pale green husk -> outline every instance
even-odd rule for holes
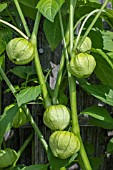
[[[17,157],[17,155],[16,151],[10,148],[7,148],[3,150],[0,150],[0,168],[4,168],[9,166],[13,164]]]
[[[96,66],[96,62],[93,56],[87,53],[80,53],[76,55],[71,59],[71,60],[69,64],[68,68],[71,74],[77,77],[78,78],[86,78],[90,76],[94,70]]]
[[[69,124],[70,120],[70,114],[69,110],[66,106],[62,105],[52,105],[48,107],[44,113],[43,117],[43,121],[46,126],[55,131],[56,130],[62,130],[66,128]]]
[[[76,48],[81,52],[86,52],[91,50],[92,44],[92,43],[89,37],[86,37],[85,39],[79,48]]]
[[[27,123],[28,123],[28,118],[25,113],[22,109],[23,108],[19,108],[18,112],[16,113],[13,119],[12,126],[12,127],[17,128],[21,127],[22,126]],[[15,104],[11,104],[9,105],[5,108],[5,112],[6,111],[13,107]]]
[[[67,131],[56,131],[53,133],[52,134],[49,139],[49,144],[52,152],[55,157],[59,157],[61,159],[66,159],[68,158],[79,151],[80,147],[80,143],[78,138],[71,132]]]
[[[6,48],[6,52],[10,60],[14,63],[18,65],[23,65],[27,64],[33,60],[34,56],[34,49],[31,43],[32,42],[30,42],[27,40],[23,38],[16,38],[12,39],[7,45]]]

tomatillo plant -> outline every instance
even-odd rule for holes
[[[77,102],[77,95],[76,82],[85,90],[95,97],[112,106],[113,100],[112,96],[113,90],[113,81],[110,76],[113,72],[112,54],[113,50],[105,44],[107,41],[105,37],[110,40],[111,34],[113,38],[113,33],[103,30],[102,21],[105,20],[113,27],[113,23],[109,21],[112,18],[110,10],[105,7],[110,0],[105,0],[103,4],[101,4],[97,1],[93,2],[76,0],[71,0],[67,1],[63,0],[44,0],[34,1],[34,3],[27,1],[14,0],[6,3],[0,3],[1,11],[4,15],[5,9],[8,13],[8,23],[3,16],[0,22],[10,36],[0,38],[0,81],[4,80],[8,87],[10,92],[14,95],[15,99],[11,105],[4,107],[0,120],[0,144],[1,148],[0,153],[0,168],[5,168],[7,167],[11,169],[18,167],[18,161],[21,155],[33,137],[33,133],[28,137],[18,152],[11,148],[4,147],[4,135],[12,128],[20,128],[29,122],[43,146],[47,154],[48,162],[46,165],[33,165],[28,169],[33,168],[48,170],[46,169],[57,170],[65,170],[76,163],[79,165],[82,170],[92,170],[96,167],[86,151],[80,131],[79,119],[79,115],[86,114],[92,117],[91,124],[104,128],[113,129],[113,120],[110,116],[107,110],[102,107],[94,106],[87,108],[80,113],[78,113]],[[38,50],[38,38],[40,26],[43,23],[44,32],[52,52],[62,43],[61,53],[61,57],[58,72],[54,89],[51,88],[47,79],[49,72],[46,77],[40,61],[40,56]],[[41,101],[44,109],[43,118],[43,124],[50,130],[49,142],[47,142],[35,121],[30,111],[28,104],[32,101],[36,103]],[[25,81],[17,88],[13,85],[4,70],[3,64],[5,66],[4,55],[14,64],[12,69],[9,71]],[[92,85],[91,81],[94,74],[100,81],[99,90],[95,90],[97,86]],[[14,21],[14,15],[8,11],[12,4],[18,16]],[[98,38],[99,42],[95,43],[94,37]],[[25,14],[28,7],[30,13]],[[66,90],[70,93],[65,95]],[[64,101],[60,100],[61,95]],[[32,26],[27,24],[32,22]],[[98,32],[99,34],[100,40],[97,36]],[[107,83],[110,87],[105,87]],[[64,81],[66,77],[66,86]],[[93,5],[95,9],[91,9]],[[87,13],[86,7],[89,9]],[[7,30],[4,26],[8,26]],[[105,157],[107,154],[103,153]],[[99,94],[96,93],[100,90]],[[34,16],[32,10],[34,10]],[[105,89],[103,91],[101,87]],[[108,149],[106,153],[110,150]]]

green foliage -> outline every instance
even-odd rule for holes
[[[107,146],[107,151],[106,149],[107,153],[113,153],[113,138],[111,138],[108,143]]]
[[[17,105],[15,105],[8,110],[4,111],[4,112],[1,117],[0,120],[0,145],[2,143],[4,136],[4,134],[10,130],[12,126],[13,119],[18,110],[19,109]]]
[[[55,157],[52,153],[50,147],[48,150],[48,159],[50,163],[50,166],[52,170],[57,170],[61,168],[61,167],[65,167],[71,164],[77,156],[77,153],[75,154],[70,158],[64,159],[65,160]]]
[[[98,106],[93,106],[89,107],[82,111],[81,114],[86,114],[92,117],[92,118],[89,122],[94,125],[97,126],[107,129],[112,129],[113,127],[113,119],[110,115],[108,111],[102,107]]]
[[[22,165],[24,166],[21,165],[18,165],[11,169],[12,170],[47,170],[48,168],[48,164],[43,165],[45,164],[35,164],[37,165],[26,166]]]
[[[41,86],[39,85],[37,86],[27,87],[24,89],[20,91],[18,95],[16,95],[17,102],[19,107],[23,104],[27,104],[28,102],[36,100],[36,99],[39,95],[41,92]]]
[[[57,15],[54,20],[54,23],[50,21],[47,19],[45,19],[44,24],[44,31],[47,39],[52,50],[52,51],[58,46],[62,39],[61,31],[59,19],[59,15]]]
[[[54,22],[54,19],[56,15],[65,1],[66,0],[45,0],[47,1],[43,0],[40,0],[36,7],[37,7],[40,12],[49,20],[52,22]]]
[[[94,170],[101,169],[101,165],[104,157],[107,153],[113,154],[113,138],[111,138],[106,146],[106,152],[100,157],[93,157],[95,154],[95,149],[93,143],[88,143],[84,144],[86,150],[86,154],[85,152],[82,139],[80,135],[80,130],[77,112],[77,102],[76,94],[79,95],[76,90],[80,87],[90,95],[98,99],[106,108],[106,103],[111,108],[113,105],[113,32],[104,27],[104,22],[108,23],[112,31],[113,25],[113,9],[107,9],[107,0],[104,1],[104,10],[101,11],[102,5],[98,0],[80,0],[76,1],[64,0],[22,0],[6,1],[4,0],[0,5],[0,18],[5,21],[0,26],[0,86],[6,83],[8,87],[5,91],[5,95],[12,92],[15,98],[14,101],[15,105],[7,110],[4,109],[4,111],[0,118],[0,147],[5,146],[4,136],[11,128],[15,128],[13,122],[15,115],[21,107],[25,114],[26,119],[32,127],[35,133],[38,137],[47,154],[48,164],[39,164],[27,166],[25,165],[16,165],[17,162],[22,153],[32,139],[31,137],[26,140],[17,153],[18,155],[17,159],[14,163],[13,169],[10,167],[6,170],[47,170],[48,168],[52,170],[59,170],[68,168],[77,162],[80,166],[81,169]],[[46,109],[52,106],[55,110],[55,106],[62,104],[69,107],[69,116],[71,119],[65,131],[61,131],[62,135],[54,136],[57,140],[52,139],[52,144],[46,142],[45,138],[35,121],[27,106],[31,102],[38,104],[40,98],[44,108]],[[52,56],[53,56],[56,48],[61,44],[62,46],[60,53],[62,55],[58,69],[57,79],[54,90],[49,87],[49,77],[51,69],[50,69],[46,76],[46,72],[42,67],[40,63],[40,52],[38,55],[38,49],[40,46],[40,38],[38,36],[43,30],[50,47]],[[19,34],[27,40],[31,43],[33,51],[32,55],[34,60],[28,64],[26,63],[22,66],[18,63],[14,62],[11,66],[11,68],[6,68],[8,75],[5,72],[5,57],[7,57],[6,51],[6,46],[11,39],[20,37]],[[81,112],[80,117],[82,113],[89,117],[88,123],[105,129],[113,129],[113,119],[111,114],[103,107],[95,105],[96,106],[90,106]],[[90,71],[92,66],[90,65],[88,55],[94,59],[96,67],[91,70],[92,76],[89,74],[85,76],[79,76],[76,81],[69,71],[69,64],[71,60],[76,59],[79,66],[77,72],[80,72],[84,75],[86,70]],[[80,152],[72,155],[67,159],[67,149],[69,145],[69,153],[74,148],[70,142],[72,138],[68,136],[69,143],[66,138],[66,133],[72,133],[77,135],[78,143],[80,143]],[[15,41],[12,48],[11,58],[18,56],[17,61],[19,61],[22,53],[24,52],[27,47],[27,42],[24,47],[23,44],[16,50],[17,43]],[[63,118],[61,124],[63,125],[65,118],[64,116],[58,114],[66,111],[61,108],[60,113],[57,107],[54,113],[52,110],[52,117],[49,118],[49,124],[53,125],[52,118]],[[84,50],[83,46],[79,46],[82,39],[84,43],[85,37],[89,37],[91,40],[89,47],[86,48],[88,45],[86,41]],[[19,84],[13,86],[13,81],[8,78],[14,76],[17,78],[17,83],[21,80]],[[79,44],[75,48],[74,45],[73,40],[78,39]],[[83,53],[81,61],[75,55],[79,55],[80,51]],[[25,34],[30,30],[31,34],[28,39]],[[74,71],[76,67],[74,62],[71,63]],[[45,51],[44,55],[46,55],[46,60],[50,59],[49,58]],[[58,119],[57,125],[60,125],[60,119]],[[95,12],[88,18],[86,17],[93,12]],[[85,20],[86,21],[84,27],[81,27]],[[96,84],[94,78],[97,80],[99,84]],[[88,52],[86,56],[84,56],[84,52]],[[11,48],[9,46],[9,52],[11,52]],[[28,49],[28,55],[31,53]],[[23,57],[27,56],[25,52]],[[55,62],[59,60],[56,57]],[[84,60],[86,61],[86,65],[84,65]],[[113,0],[109,0],[113,4]],[[5,23],[7,27],[3,27]],[[56,124],[54,129],[56,132]],[[19,64],[19,67],[14,65]],[[100,11],[102,13],[98,15]],[[10,30],[8,27],[10,24]],[[80,28],[82,29],[80,33]],[[17,119],[17,124],[19,123]],[[14,28],[16,27],[17,31]]]
[[[36,75],[36,72],[34,67],[32,66],[26,66],[28,67],[24,66],[17,66],[9,70],[12,72],[12,73],[21,78],[25,79],[29,79],[30,77],[31,76]]]
[[[1,12],[5,9],[7,8],[7,3],[0,3],[0,12]]]

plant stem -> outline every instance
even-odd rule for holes
[[[25,104],[23,107],[22,107],[26,114],[29,120],[37,135],[42,144],[43,145],[46,152],[48,151],[48,146],[45,140],[38,127],[36,123],[31,115],[29,110]]]
[[[57,76],[57,78],[54,90],[53,97],[53,104],[57,104],[57,102],[58,94],[61,82],[62,78],[63,71],[65,60],[64,50],[63,49],[61,58],[60,63],[59,70]]]
[[[37,36],[39,25],[40,20],[41,16],[41,13],[38,11],[37,13],[35,22],[34,27],[31,38],[31,41],[34,47],[34,56],[35,54],[34,60],[36,71],[39,81],[39,82],[42,86],[42,92],[44,100],[44,104],[45,108],[46,108],[51,105],[51,101],[48,93],[45,81],[42,69],[40,62],[40,61],[37,49]]]
[[[88,158],[86,154],[85,149],[83,145],[82,140],[80,134],[80,130],[78,120],[77,110],[76,101],[76,81],[74,77],[68,72],[69,89],[70,93],[70,102],[71,106],[72,118],[72,132],[79,138],[81,146],[80,148],[80,152],[79,150],[80,156],[79,155],[78,160],[80,157],[80,162],[82,158],[82,160],[84,164],[84,166],[86,169],[87,170],[92,170],[92,169],[89,162]],[[60,18],[60,22],[62,34],[64,45],[65,51],[65,53],[67,65],[67,68],[69,63],[69,58],[67,50],[66,46],[67,47],[66,41],[64,36],[64,32],[62,18],[60,12],[59,14]],[[68,36],[68,33],[67,34]]]
[[[0,73],[2,77],[5,81],[9,88],[15,97],[16,91],[15,89],[7,77],[3,70],[1,66],[0,67]]]
[[[24,143],[21,147],[17,153],[17,158],[13,164],[13,166],[11,168],[15,166],[22,153],[28,145],[32,139],[33,137],[33,133],[31,133]]]
[[[47,151],[48,146],[44,138],[43,137],[43,136],[40,131],[33,118],[29,111],[29,110],[26,105],[23,105],[22,108],[28,117],[30,122],[36,133],[40,140],[46,151]],[[16,90],[15,89],[7,77],[3,70],[1,66],[0,67],[0,73],[3,78],[11,91],[16,98]]]
[[[9,23],[1,19],[0,18],[0,22],[8,26],[17,32],[26,39],[28,40],[29,38],[21,31],[16,27]]]
[[[18,1],[19,0],[14,0],[15,5],[17,9],[22,22],[25,30],[28,37],[30,37],[30,33],[29,29],[27,25],[27,23],[25,19],[19,4]]]
[[[86,37],[89,33],[92,28],[99,17],[105,7],[109,1],[110,0],[105,0],[105,1],[97,14],[94,18],[90,25],[86,31],[79,44],[79,48],[80,47]]]
[[[78,34],[77,37],[74,47],[74,51],[75,49],[76,51],[77,45],[79,46],[79,44],[78,45],[80,38],[83,28],[85,24],[89,18],[91,16],[95,13],[96,13],[100,10],[98,9],[97,9],[93,11],[88,14],[83,22],[81,26]]]

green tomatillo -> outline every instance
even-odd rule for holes
[[[60,104],[58,105],[52,105],[48,107],[47,108],[45,112],[44,111],[43,120],[44,124],[51,129],[55,131],[56,130],[62,130],[66,128],[69,124],[70,120],[70,112],[68,108],[65,106]]]
[[[49,139],[49,144],[52,152],[55,157],[59,157],[61,159],[66,159],[68,158],[79,151],[80,147],[80,143],[78,138],[71,132],[67,131],[56,131],[53,133],[52,134]]]
[[[5,148],[4,150],[0,150],[0,168],[5,168],[13,164],[16,159],[17,159],[17,155],[16,151],[10,148]]]
[[[91,54],[85,53],[80,53],[76,55],[72,57],[72,58],[68,66],[68,68],[71,74],[78,78],[86,78],[90,76],[94,70],[96,66],[96,62],[94,58]]]
[[[6,48],[6,52],[10,60],[14,63],[18,65],[23,65],[27,64],[33,60],[34,56],[34,50],[33,46],[31,42],[23,38],[16,38],[12,39],[7,45]]]

